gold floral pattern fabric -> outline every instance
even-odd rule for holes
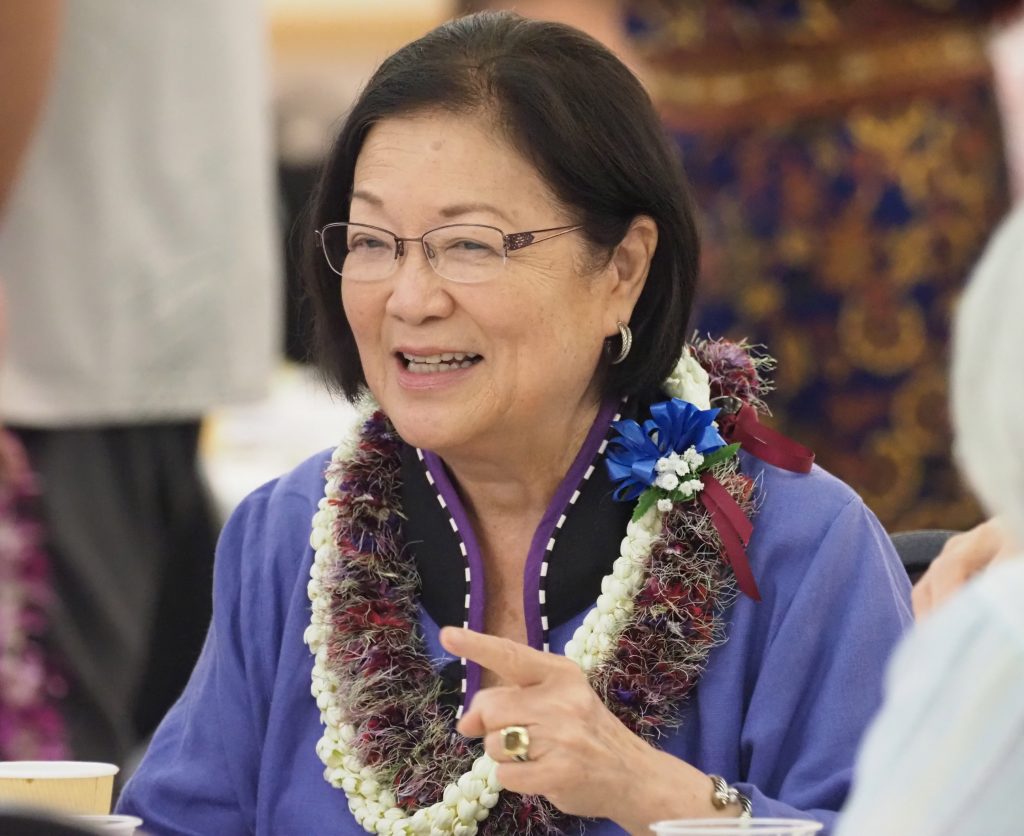
[[[1001,130],[980,34],[971,18],[956,14],[964,4],[945,3],[946,15],[920,7],[935,4],[832,2],[726,2],[658,4],[657,14],[634,16],[633,29],[660,79],[700,77],[706,91],[723,91],[721,72],[733,78],[732,102],[676,98],[665,107],[666,121],[676,138],[702,214],[704,250],[697,324],[700,331],[764,343],[778,359],[777,390],[769,399],[776,427],[815,448],[820,463],[856,488],[889,529],[967,527],[979,514],[954,471],[946,407],[948,348],[952,311],[965,279],[1008,202]],[[859,66],[861,82],[846,87],[813,79]],[[743,84],[760,77],[757,99],[742,104]],[[928,51],[927,72],[897,69],[919,57]],[[726,68],[722,56],[734,50],[744,72]],[[807,82],[798,88],[783,82],[801,77]],[[901,9],[888,19],[878,8]]]

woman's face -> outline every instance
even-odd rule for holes
[[[498,276],[480,284],[457,284],[434,273],[418,243],[410,243],[391,277],[373,282],[342,281],[342,300],[369,387],[406,442],[441,453],[485,451],[504,439],[521,438],[550,418],[564,424],[566,414],[590,414],[599,397],[595,378],[605,338],[617,333],[616,322],[630,315],[612,290],[614,267],[595,267],[578,231],[511,252]],[[497,131],[479,118],[432,113],[381,121],[370,131],[357,162],[349,221],[382,227],[402,237],[416,237],[445,223],[489,224],[509,233],[572,225],[535,169],[496,135]],[[473,360],[429,370],[416,359],[461,354]]]

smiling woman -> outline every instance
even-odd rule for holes
[[[573,28],[486,13],[446,24],[385,61],[343,124],[311,211],[309,280],[325,377],[359,407],[361,419],[332,454],[323,453],[252,495],[235,513],[221,539],[215,583],[216,613],[202,661],[121,800],[156,832],[473,834],[642,833],[659,817],[772,815],[830,820],[843,801],[859,735],[875,705],[885,658],[909,617],[907,583],[878,523],[849,489],[811,464],[812,454],[757,424],[770,360],[720,340],[685,343],[699,249],[686,184],[641,84],[611,53]]]

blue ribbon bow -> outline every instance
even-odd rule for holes
[[[620,434],[609,443],[606,465],[612,481],[619,484],[612,497],[618,501],[632,501],[654,484],[657,477],[656,466],[658,461],[673,452],[681,453],[693,446],[699,454],[705,455],[727,445],[713,423],[720,409],[701,410],[690,402],[674,398],[651,406],[651,418],[641,425],[630,419],[616,421],[612,427]]]

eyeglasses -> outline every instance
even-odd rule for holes
[[[358,282],[371,282],[386,279],[394,273],[401,257],[406,254],[406,243],[420,243],[429,264],[438,275],[453,282],[468,284],[486,282],[499,276],[504,269],[509,253],[581,229],[580,225],[549,228],[507,234],[493,226],[473,224],[454,224],[441,226],[426,232],[418,238],[403,238],[386,229],[366,224],[339,222],[326,225],[316,233],[330,269],[347,280]]]

